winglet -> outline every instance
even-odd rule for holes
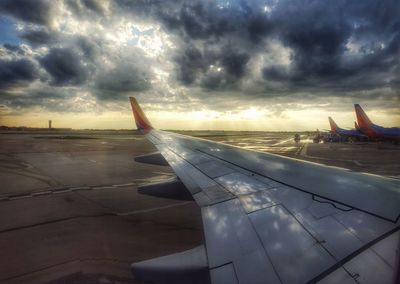
[[[339,127],[337,125],[331,117],[328,117],[329,122],[330,124],[331,130],[332,132],[336,132],[337,131]]]
[[[357,120],[359,127],[363,128],[367,128],[368,126],[372,124],[372,123],[364,111],[359,104],[354,104]]]
[[[359,126],[358,126],[357,122],[354,122],[355,129],[358,130],[359,130]]]
[[[151,124],[147,118],[139,105],[137,101],[134,97],[129,97],[136,125],[139,131],[140,130],[149,130],[153,129],[152,125]]]

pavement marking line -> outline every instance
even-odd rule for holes
[[[36,196],[47,195],[52,193],[52,191],[42,191],[38,192],[35,192],[31,193],[31,197]]]
[[[82,186],[80,187],[72,187],[68,189],[72,191],[81,190],[88,190],[92,188],[88,186]]]
[[[129,260],[125,260],[117,258],[109,258],[103,257],[105,258],[97,257],[99,258],[93,257],[88,257],[86,258],[80,258],[68,260],[50,265],[45,267],[30,271],[20,274],[1,279],[0,280],[3,281],[7,281],[19,278],[25,277],[30,275],[57,267],[70,264],[72,263],[76,263],[78,264],[83,262],[84,264],[85,262],[92,263],[101,262],[101,263],[105,262],[116,263],[114,262],[121,263],[125,263],[129,264],[133,262]],[[67,276],[69,275],[64,275]]]
[[[135,183],[127,183],[125,184],[119,184],[111,185],[114,187],[124,187],[138,185]]]
[[[307,154],[308,143],[305,143],[303,147],[302,147],[300,152],[298,153],[302,156],[309,157]]]
[[[94,190],[100,190],[109,189],[113,189],[113,186],[99,186],[97,187],[93,187]]]
[[[116,216],[116,214],[109,212],[111,213],[105,213],[90,215],[79,215],[66,217],[37,223],[34,224],[24,225],[17,227],[0,230],[0,233],[5,233],[18,230],[26,229],[38,226],[47,225],[59,222],[67,221],[75,219],[84,218],[94,218],[112,216]]]
[[[0,202],[3,201],[12,201],[24,198],[29,198],[36,197],[53,194],[57,194],[68,193],[74,191],[100,190],[111,189],[121,188],[124,187],[135,186],[139,185],[136,183],[128,183],[124,184],[109,185],[103,186],[87,186],[73,187],[51,188],[49,190],[33,192],[21,195],[10,195],[0,196]]]
[[[55,194],[58,194],[72,192],[72,189],[66,189],[64,190],[60,190],[54,191],[51,193]]]
[[[137,214],[146,213],[155,211],[160,210],[167,209],[175,207],[182,206],[192,203],[194,201],[189,201],[185,202],[181,202],[169,205],[157,207],[155,208],[143,209],[141,210],[131,211],[120,213],[113,212],[118,216],[125,216]]]
[[[13,197],[9,197],[9,200],[17,200],[22,199],[29,198],[32,196],[29,194],[25,195],[17,196]]]
[[[308,143],[303,143],[296,152],[295,154],[296,156],[300,155],[300,154],[305,146],[306,145],[308,145]]]
[[[110,212],[103,213],[90,215],[79,215],[56,219],[33,224],[25,225],[18,227],[10,228],[2,230],[0,230],[0,233],[7,233],[7,232],[30,228],[38,226],[47,225],[59,222],[67,221],[80,218],[94,218],[112,216],[110,217],[121,216],[126,216],[138,214],[151,212],[159,210],[167,209],[175,207],[182,206],[192,203],[194,202],[192,201],[188,201],[186,202],[176,203],[174,204],[152,208],[140,210],[125,212],[124,213]]]

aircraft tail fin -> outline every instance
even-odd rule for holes
[[[153,129],[153,128],[151,124],[142,110],[136,99],[133,97],[129,97],[136,125],[139,131],[140,130],[149,130]]]
[[[336,132],[337,131],[339,127],[338,126],[335,122],[331,117],[328,117],[329,122],[330,124],[331,130],[332,132]]]
[[[354,104],[357,120],[359,127],[364,128],[365,128],[372,124],[371,120],[368,117],[364,111],[359,104]]]

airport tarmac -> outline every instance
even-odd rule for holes
[[[175,175],[169,167],[141,164],[132,160],[135,156],[155,151],[154,146],[140,135],[133,131],[125,133],[84,133],[80,132],[62,133],[40,133],[12,134],[5,132],[0,134],[0,283],[136,283],[129,270],[129,265],[134,262],[190,249],[203,243],[202,225],[199,208],[193,201],[180,201],[139,194],[137,189],[139,185],[171,178]],[[301,143],[293,142],[293,133],[191,132],[187,134],[259,151],[265,151],[370,173],[400,177],[400,145],[374,143],[360,144],[313,144],[304,133]]]

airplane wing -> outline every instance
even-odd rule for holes
[[[192,259],[203,259],[206,264],[209,283],[396,283],[400,240],[400,180],[365,174],[260,152],[246,150],[236,147],[173,133],[161,131],[148,127],[145,131],[146,138],[154,144],[201,208],[205,240],[204,255],[198,250],[191,252],[191,256],[177,255],[192,265]],[[154,275],[161,271],[169,271],[185,267],[185,261],[177,262],[168,257],[131,265],[133,272],[139,275],[147,274]],[[133,105],[137,104],[135,100],[131,99]]]

